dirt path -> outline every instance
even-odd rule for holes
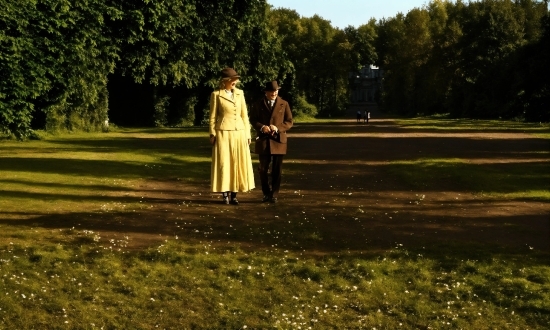
[[[547,142],[527,134],[510,132],[458,131],[451,133],[403,128],[375,111],[369,124],[356,124],[355,117],[330,124],[296,124],[289,137],[289,153],[285,160],[282,190],[278,204],[261,204],[261,189],[239,196],[241,206],[221,205],[219,195],[208,193],[208,182],[191,185],[176,181],[148,181],[134,193],[143,197],[143,209],[133,212],[56,215],[42,221],[50,226],[70,227],[76,225],[101,232],[102,236],[128,240],[131,247],[150,246],[166,239],[175,239],[248,248],[277,248],[309,251],[319,254],[346,251],[379,251],[401,244],[415,247],[452,242],[459,244],[487,244],[525,251],[531,250],[550,251],[550,204],[535,200],[487,198],[478,192],[473,193],[461,184],[447,180],[428,183],[420,190],[413,190],[408,183],[393,175],[388,165],[392,162],[404,163],[426,158],[449,158],[489,169],[518,163],[550,165]],[[256,186],[261,185],[256,172]]]

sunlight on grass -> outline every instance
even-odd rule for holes
[[[421,158],[421,159],[402,161],[391,161],[389,167],[389,172],[398,177],[415,189],[421,190],[432,187],[437,187],[452,190],[472,191],[492,197],[515,198],[529,198],[550,201],[550,188],[548,184],[550,180],[550,173],[548,169],[548,162],[537,162],[490,164],[475,164],[468,160],[456,158]]]
[[[326,207],[303,196],[311,191],[294,190],[286,198],[304,198],[304,206],[292,211],[280,205],[250,204],[254,212],[270,214],[259,223],[250,220],[246,207],[225,209],[209,202],[212,198],[203,192],[193,200],[184,200],[184,189],[208,187],[211,148],[204,129],[117,129],[108,133],[42,135],[42,140],[22,142],[0,140],[0,329],[165,329],[244,329],[444,329],[544,329],[550,321],[550,263],[548,252],[527,245],[519,249],[457,241],[425,244],[420,237],[414,247],[392,242],[375,248],[370,246],[374,227],[386,232],[397,215],[376,204],[380,214],[370,208],[372,201],[342,207],[334,200],[327,201],[326,211],[335,214],[332,219],[313,219],[306,213],[307,207]],[[482,196],[483,203],[495,198],[550,201],[547,153],[540,150],[523,162],[493,163],[483,160],[477,163],[460,158],[430,157],[378,162],[376,181],[395,180],[412,195],[417,191],[463,191]],[[330,173],[334,182],[330,193],[343,201],[352,196],[351,190],[338,187],[338,174]],[[320,248],[335,242],[338,228],[357,228],[358,237],[345,237],[326,250]],[[300,171],[289,164],[285,175],[318,176],[312,164]],[[426,122],[419,120],[407,127],[443,127],[446,121]],[[450,122],[451,129],[475,124],[467,121],[459,124]],[[529,230],[519,225],[502,223],[512,230]],[[393,194],[383,186],[377,194]],[[523,130],[520,123],[509,126],[514,130]],[[351,222],[365,221],[358,227],[351,227]],[[353,197],[366,191],[354,190]]]
[[[334,119],[328,118],[318,118],[303,116],[292,117],[295,124],[308,123],[312,124],[315,123],[330,123],[335,121]]]
[[[123,192],[129,196],[144,180],[134,180],[103,178],[99,178],[95,176],[83,176],[69,177],[59,174],[41,174],[21,172],[2,172],[0,176],[2,187],[0,194],[6,194],[5,198],[0,199],[0,209],[4,212],[17,212],[21,210],[21,205],[25,205],[25,211],[29,214],[65,213],[76,210],[85,211],[101,210],[106,208],[105,204],[112,204],[115,196]],[[130,203],[126,201],[124,208],[121,204],[120,209],[126,208]]]
[[[505,328],[511,326],[524,328],[541,326],[549,321],[548,314],[538,312],[550,309],[550,269],[545,266],[531,266],[540,257],[536,254],[506,261],[470,251],[471,259],[448,261],[444,253],[411,251],[399,244],[389,251],[378,256],[353,255],[342,257],[313,258],[277,249],[252,253],[228,246],[221,248],[211,244],[191,245],[172,240],[143,251],[132,251],[125,247],[130,237],[118,240],[102,238],[100,233],[86,230],[52,230],[32,229],[6,236],[5,229],[0,247],[0,274],[3,284],[0,303],[0,326],[7,328],[30,328],[40,326],[83,328],[244,328],[373,328],[443,328]],[[63,244],[52,244],[42,238],[30,245],[26,241],[33,236],[45,237]],[[137,313],[143,317],[132,318]]]
[[[514,199],[530,199],[550,201],[550,190],[531,190],[529,191],[520,191],[512,193],[507,193],[487,192],[483,192],[482,196],[490,198],[511,200]]]
[[[27,213],[34,214],[45,214],[53,212],[66,212],[77,209],[82,210],[124,210],[129,203],[138,203],[130,201],[139,186],[151,178],[169,180],[203,181],[209,177],[210,165],[210,149],[204,129],[119,129],[109,133],[69,133],[53,135],[43,134],[43,140],[22,142],[5,140],[0,142],[2,153],[0,157],[0,207],[3,212],[19,213],[23,204]],[[130,197],[122,203],[113,203],[111,197],[122,193]]]
[[[516,121],[488,120],[460,119],[452,119],[428,117],[417,117],[419,118],[400,119],[395,120],[395,123],[402,126],[403,128],[412,129],[441,130],[450,130],[448,131],[463,130],[492,131],[507,131],[533,133],[542,138],[550,138],[550,123],[528,123]]]

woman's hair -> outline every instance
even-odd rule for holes
[[[219,80],[218,87],[220,89],[225,89],[225,82],[228,81],[232,80],[234,78],[225,77],[227,78],[222,78]]]

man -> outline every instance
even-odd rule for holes
[[[261,181],[263,196],[262,202],[268,202],[275,203],[277,202],[281,180],[283,158],[287,151],[287,132],[293,125],[291,110],[288,103],[278,96],[279,87],[277,81],[272,81],[266,84],[264,91],[266,96],[253,105],[250,116],[250,120],[257,133],[255,145],[255,151],[259,156],[259,172]],[[268,171],[270,164],[272,165],[271,178],[271,188],[269,184]]]

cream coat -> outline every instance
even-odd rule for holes
[[[228,191],[239,192],[249,191],[254,188],[254,176],[249,146],[249,140],[251,140],[249,119],[243,91],[239,89],[235,89],[233,93],[233,99],[223,90],[216,90],[211,94],[210,105],[209,131],[210,135],[216,137],[212,150],[211,179],[211,192],[224,192]]]
[[[210,100],[210,110],[209,131],[210,135],[216,136],[218,130],[230,131],[239,130],[245,130],[246,139],[251,139],[250,128],[247,109],[243,91],[239,89],[234,89],[233,99],[222,89],[212,92]]]

